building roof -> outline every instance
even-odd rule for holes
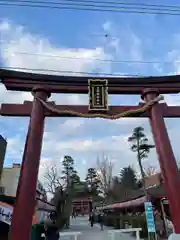
[[[119,201],[106,203],[102,204],[105,206],[102,208],[106,209],[123,208],[132,207],[136,206],[141,205],[145,202],[144,190],[143,189],[139,189],[135,191],[130,191],[128,195]],[[165,190],[163,184],[161,185],[147,189],[148,195],[149,195],[151,199],[156,199],[164,197],[168,196],[167,195]],[[102,205],[100,204],[99,204],[100,207]],[[98,207],[98,203],[97,206]]]
[[[157,174],[153,174],[152,176],[145,177],[145,182],[146,188],[147,188],[160,185],[162,181],[162,177],[161,173],[155,173]]]
[[[40,210],[49,211],[53,211],[55,210],[55,206],[52,204],[39,198],[37,198],[37,208]],[[0,201],[3,202],[7,203],[13,206],[14,206],[16,199],[16,197],[13,197],[4,195],[0,195]]]

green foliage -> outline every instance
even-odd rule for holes
[[[116,177],[113,177],[112,181],[112,185],[108,192],[107,197],[109,201],[120,201],[124,196],[125,190],[126,190],[123,185],[122,185],[119,177],[115,176]]]
[[[74,170],[74,161],[72,157],[70,156],[64,156],[64,159],[62,163],[64,170],[63,168],[62,174],[64,174],[64,176],[67,180],[67,177],[71,177],[74,173],[76,173]]]
[[[95,168],[89,168],[87,173],[86,178],[85,180],[88,188],[93,196],[95,196],[99,194],[99,184],[100,182],[98,178],[97,173]]]
[[[65,182],[66,186],[67,191],[68,190],[72,188],[74,188],[74,186],[80,182],[80,178],[77,173],[77,172],[74,168],[74,161],[72,157],[70,156],[64,156],[64,159],[62,163],[63,167],[63,169],[62,174],[63,174],[62,178]]]
[[[80,182],[80,178],[74,168],[74,161],[72,157],[70,156],[65,156],[63,161],[62,164],[63,166],[62,175],[61,179],[64,180],[64,188],[61,187],[63,186],[60,186],[55,189],[54,202],[58,214],[58,218],[57,222],[58,226],[60,229],[65,225],[68,227],[69,218],[71,210],[72,198],[75,191],[76,185],[78,185]]]
[[[148,144],[148,139],[145,134],[144,132],[144,128],[139,126],[139,127],[134,128],[132,135],[128,139],[129,142],[132,143],[131,148],[132,151],[138,153],[140,159],[147,158],[148,154],[149,153],[151,148],[154,148],[154,145],[152,145]]]
[[[81,180],[80,182],[80,177],[78,175],[76,171],[74,171],[71,177],[71,187],[74,189],[76,185],[80,184]]]
[[[120,173],[120,179],[121,183],[124,187],[125,188],[132,189],[136,189],[138,185],[137,184],[137,179],[136,174],[134,170],[131,166],[129,166],[124,168],[123,168]]]
[[[129,137],[128,140],[132,145],[131,144],[131,149],[133,152],[137,152],[137,158],[140,169],[141,174],[143,181],[143,185],[145,184],[144,179],[145,175],[144,170],[142,164],[142,159],[147,158],[151,148],[154,148],[154,145],[148,144],[148,139],[145,134],[144,132],[144,128],[139,126],[139,127],[134,128],[132,135],[132,136]]]
[[[118,176],[113,177],[113,178],[111,187],[107,195],[108,202],[117,201],[115,202],[119,201],[119,202],[127,200],[130,197],[135,194],[135,191],[140,188],[141,188],[142,185],[140,181],[137,180],[136,172],[134,170],[131,166],[129,166],[122,169],[121,170],[119,175],[121,176],[117,177]]]

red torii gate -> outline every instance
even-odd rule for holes
[[[30,116],[30,120],[23,158],[21,174],[19,183],[16,203],[12,219],[12,223],[10,235],[10,240],[30,240],[30,235],[33,215],[35,207],[35,199],[36,187],[40,158],[43,135],[45,117],[75,117],[79,116],[77,112],[82,113],[81,116],[87,116],[90,112],[88,106],[74,106],[56,105],[55,102],[46,102],[51,93],[60,93],[83,94],[88,93],[88,81],[89,77],[59,76],[54,76],[42,74],[24,73],[15,71],[11,71],[0,69],[0,78],[7,90],[22,91],[32,92],[34,97],[33,103],[25,101],[24,104],[2,104],[0,112],[1,116],[17,116],[24,117]],[[169,107],[164,103],[155,103],[148,111],[140,112],[137,111],[133,114],[126,117],[147,117],[149,118],[157,152],[159,157],[159,161],[165,184],[168,195],[169,203],[175,230],[176,233],[180,234],[180,191],[178,191],[180,184],[180,177],[164,121],[163,117],[173,118],[180,117],[180,107],[176,106]],[[148,102],[156,98],[160,94],[180,93],[180,76],[167,76],[165,77],[126,78],[108,78],[108,94],[141,94],[142,99]],[[138,106],[109,106],[108,110],[103,112],[107,116],[112,116],[128,110],[137,110],[143,105],[141,104]],[[51,111],[51,107],[56,108],[56,111]],[[105,78],[97,78],[97,81]],[[46,106],[47,103],[49,107]]]

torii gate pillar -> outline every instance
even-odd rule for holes
[[[25,145],[21,174],[19,182],[18,191],[15,207],[13,212],[11,229],[10,232],[10,240],[18,240],[22,239],[25,240],[29,240],[31,232],[32,226],[32,219],[35,211],[36,197],[36,188],[38,177],[39,166],[43,135],[44,130],[45,110],[41,103],[35,98],[34,98],[27,137],[26,142],[26,147]],[[46,101],[50,94],[44,89],[40,88],[33,89],[33,93],[38,97]]]
[[[150,122],[153,135],[156,147],[157,152],[159,157],[159,161],[161,170],[163,176],[166,189],[168,197],[170,209],[174,226],[175,232],[176,233],[180,234],[180,191],[178,190],[180,185],[180,174],[178,170],[176,161],[168,135],[168,134],[162,114],[160,105],[158,103],[154,105],[153,105],[150,111]],[[142,98],[147,101],[153,100],[155,98],[159,95],[158,90],[154,89],[145,89],[142,94]]]

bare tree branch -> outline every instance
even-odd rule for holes
[[[98,156],[97,163],[97,173],[98,179],[99,177],[101,191],[102,191],[104,195],[107,195],[112,185],[113,177],[113,165],[112,161],[108,157],[103,154],[101,160]]]
[[[59,169],[58,169],[56,165],[52,165],[54,166],[48,167],[47,166],[46,171],[44,175],[45,183],[45,187],[46,191],[53,194],[54,195],[56,191],[57,188],[63,185],[62,179],[61,177],[61,173]]]
[[[145,176],[148,177],[155,175],[157,172],[158,174],[158,169],[154,166],[150,165],[144,169],[145,171]]]

